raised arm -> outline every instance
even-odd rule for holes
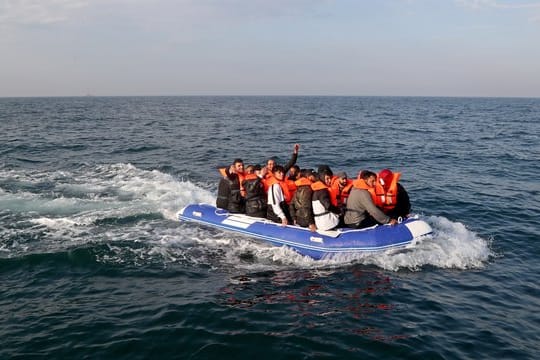
[[[299,144],[295,144],[293,148],[293,153],[290,160],[289,161],[284,167],[285,171],[286,174],[294,164],[295,165],[297,160],[298,154],[298,153],[300,146]]]

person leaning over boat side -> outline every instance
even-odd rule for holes
[[[246,174],[242,183],[246,192],[245,207],[245,213],[249,216],[266,218],[267,212],[267,197],[262,180],[265,170],[261,169],[261,165],[249,165],[246,169]]]
[[[353,183],[353,187],[347,200],[346,205],[346,209],[344,219],[345,226],[352,228],[363,228],[372,226],[378,224],[389,224],[393,225],[397,223],[396,219],[391,218],[379,209],[375,204],[375,185],[377,177],[375,173],[367,170],[363,170],[358,178]]]
[[[218,185],[218,193],[216,201],[216,207],[225,209],[232,213],[243,213],[245,210],[245,200],[242,194],[242,189],[241,185],[244,175],[244,165],[242,159],[235,159],[232,165],[228,168],[218,168],[222,176]]]
[[[312,231],[316,231],[316,227],[313,214],[312,199],[313,190],[311,189],[311,185],[316,179],[316,173],[311,169],[302,169],[299,174],[298,178],[295,182],[297,189],[293,197],[289,206],[291,216],[293,220],[294,224],[304,227],[308,227]]]
[[[329,230],[335,228],[339,223],[339,209],[331,203],[331,199],[329,186],[333,175],[331,171],[326,169],[317,175],[319,175],[319,179],[311,185],[313,191],[312,198],[312,204],[316,228],[322,230]]]
[[[267,218],[275,222],[285,225],[292,224],[292,220],[290,215],[288,206],[286,200],[288,193],[288,187],[284,181],[285,171],[283,167],[277,164],[274,168],[274,172],[273,176],[269,181],[269,187],[267,197]]]
[[[377,183],[375,187],[376,191],[376,205],[383,210],[384,213],[391,217],[397,218],[400,217],[404,218],[409,216],[411,208],[410,200],[407,192],[403,186],[398,182],[401,176],[401,173],[392,171],[388,169],[382,169],[377,176]]]

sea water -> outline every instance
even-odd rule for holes
[[[81,97],[77,98],[1,98],[0,107],[0,358],[59,358],[140,359],[155,358],[246,359],[357,358],[370,359],[536,359],[540,351],[540,262],[540,99],[373,97]],[[239,234],[176,220],[180,208],[194,202],[214,203],[219,175],[216,169],[239,157],[247,164],[263,164],[270,156],[285,164],[296,142],[300,144],[298,163],[303,169],[325,164],[354,178],[360,169],[401,171],[401,182],[409,193],[414,212],[431,225],[435,232],[404,250],[315,261],[285,248],[274,247]]]

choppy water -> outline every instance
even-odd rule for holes
[[[540,244],[540,99],[379,98],[361,97],[152,97],[100,98],[0,98],[0,280],[0,358],[84,358],[119,359],[172,358],[297,359],[302,358],[445,359],[536,359],[540,351],[540,288],[538,284]],[[316,262],[286,249],[272,247],[239,235],[175,220],[176,211],[190,202],[215,202],[216,167],[241,156],[247,163],[264,162],[270,155],[286,162],[295,142],[301,143],[299,165],[311,168],[324,162],[353,176],[362,168],[378,170],[386,166],[402,172],[402,182],[410,194],[414,211],[431,224],[435,233],[406,251]]]

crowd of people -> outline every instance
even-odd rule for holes
[[[367,170],[361,170],[356,179],[349,179],[345,171],[334,174],[329,166],[321,165],[316,169],[302,169],[296,164],[300,145],[295,143],[291,159],[284,165],[277,165],[274,159],[269,159],[265,166],[249,165],[245,169],[242,159],[235,159],[230,167],[219,168],[222,177],[219,183],[216,204],[218,208],[225,209],[232,213],[241,213],[254,217],[266,218],[282,225],[296,225],[308,228],[312,231],[334,229],[340,227],[363,228],[381,224],[395,225],[400,218],[405,218],[409,215],[411,208],[409,197],[403,186],[399,183],[400,173],[385,169],[377,173]]]

